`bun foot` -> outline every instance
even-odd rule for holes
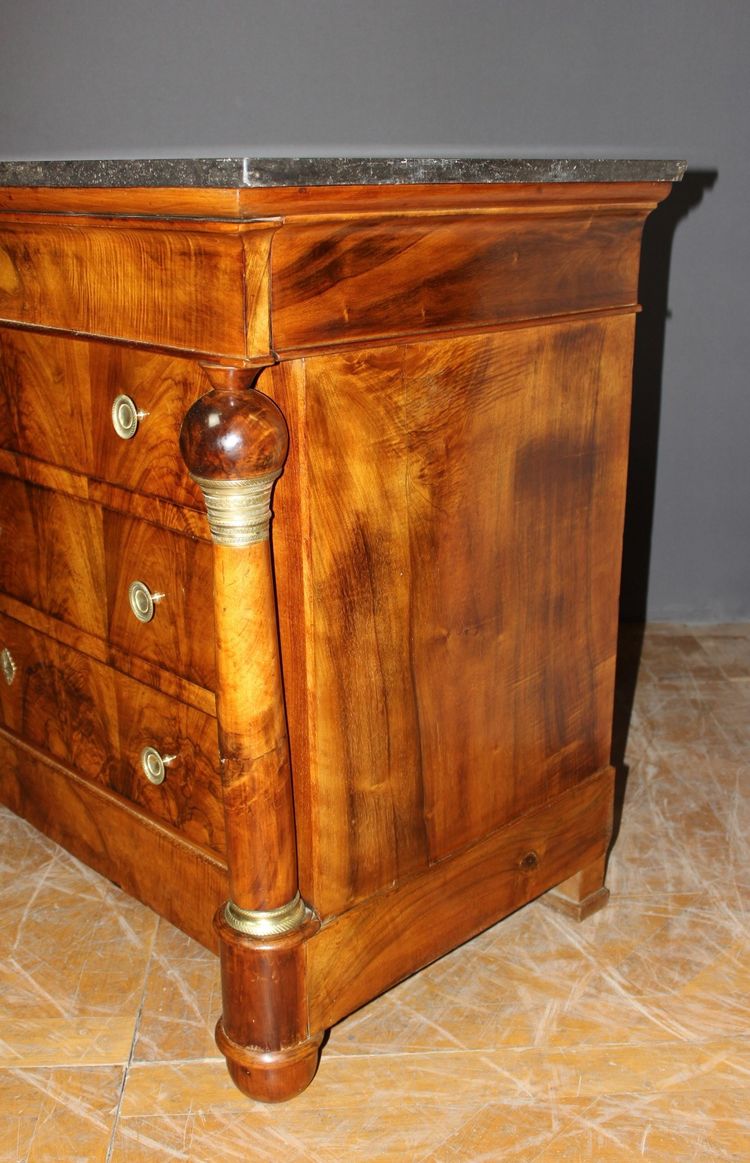
[[[269,1051],[241,1046],[231,1040],[225,1032],[220,1018],[216,1031],[216,1043],[226,1058],[229,1074],[236,1086],[247,1096],[257,1101],[269,1103],[286,1101],[298,1095],[310,1084],[317,1070],[323,1034],[313,1036],[303,1042],[281,1050]]]

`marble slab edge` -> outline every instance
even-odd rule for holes
[[[316,186],[462,183],[467,184],[575,182],[671,182],[680,180],[687,166],[684,161],[603,159],[416,158],[236,158],[18,161],[0,161],[0,186],[62,188],[132,188],[136,187],[189,188],[262,188]]]

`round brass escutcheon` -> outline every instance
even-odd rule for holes
[[[153,784],[158,785],[164,782],[167,767],[177,757],[173,755],[163,755],[155,748],[151,746],[145,746],[141,752],[140,759],[142,769],[148,780]]]
[[[136,433],[139,421],[147,414],[139,410],[132,398],[124,394],[120,394],[114,400],[111,413],[113,426],[118,436],[124,440],[131,439]]]
[[[131,610],[135,617],[142,623],[148,623],[154,618],[156,604],[166,595],[162,593],[152,593],[146,584],[136,579],[130,585],[128,591],[128,597]]]

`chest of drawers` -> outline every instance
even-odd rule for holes
[[[612,806],[610,741],[633,332],[642,224],[682,171],[671,163],[271,162],[0,163],[0,796],[12,809],[221,956],[224,1006],[216,1037],[239,1088],[266,1101],[291,1097],[311,1081],[325,1029],[386,988],[542,893],[579,918],[602,905]]]

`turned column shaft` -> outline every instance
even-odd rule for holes
[[[277,910],[295,897],[297,890],[295,831],[289,753],[276,627],[276,613],[269,540],[255,542],[240,553],[231,546],[214,546],[214,588],[218,690],[217,702],[231,903],[243,910]]]
[[[230,890],[225,919],[237,932],[256,937],[272,936],[300,925],[307,914],[298,894],[296,843],[290,759],[282,683],[276,606],[270,544],[271,495],[289,447],[286,424],[276,404],[253,388],[261,369],[203,365],[213,388],[191,407],[183,424],[180,444],[189,471],[202,490],[214,543],[214,592],[218,723]]]
[[[217,1044],[225,1055],[230,1075],[243,1092],[262,1101],[280,1101],[302,1091],[315,1074],[322,1034],[309,1032],[304,948],[319,923],[299,897],[293,796],[270,541],[271,495],[287,454],[288,434],[282,414],[270,399],[253,389],[259,370],[204,365],[213,389],[194,404],[183,422],[180,445],[189,471],[203,492],[213,540],[217,705],[230,898],[214,919],[221,955],[223,1011],[216,1030]]]

